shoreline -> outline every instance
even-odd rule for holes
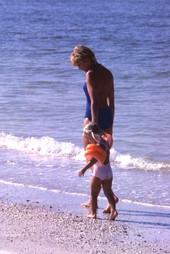
[[[26,254],[83,254],[87,253],[91,254],[100,253],[110,254],[113,253],[118,254],[129,253],[133,254],[144,253],[155,254],[170,253],[169,232],[170,234],[170,209],[164,208],[155,208],[137,204],[129,203],[121,201],[118,203],[117,208],[119,214],[116,221],[108,221],[108,215],[103,215],[102,211],[106,204],[106,200],[99,200],[98,218],[97,220],[85,218],[90,209],[84,209],[79,205],[86,200],[86,196],[72,196],[70,199],[70,195],[61,193],[51,193],[46,196],[42,195],[42,191],[38,194],[36,189],[24,188],[24,193],[22,188],[13,188],[3,185],[0,197],[0,254],[17,254],[21,253]]]

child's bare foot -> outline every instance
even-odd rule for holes
[[[90,207],[90,200],[89,200],[86,202],[81,204],[82,207]]]
[[[118,212],[115,210],[116,211],[111,211],[111,213],[109,219],[110,220],[116,220],[114,219],[118,216]]]
[[[96,219],[96,214],[89,214],[88,216],[87,214],[87,218]]]

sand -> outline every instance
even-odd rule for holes
[[[115,254],[136,254],[140,253],[157,254],[170,253],[170,245],[169,241],[170,235],[170,209],[163,207],[155,207],[131,203],[120,201],[117,207],[119,215],[116,221],[108,221],[108,215],[102,215],[102,210],[107,202],[103,199],[99,199],[98,220],[85,218],[89,211],[88,209],[83,209],[80,205],[81,201],[86,201],[86,197],[81,197],[71,196],[61,193],[55,193],[55,200],[52,192],[53,205],[49,204],[49,197],[46,196],[48,202],[44,203],[44,196],[37,195],[37,190],[31,190],[32,196],[28,190],[24,192],[9,192],[9,186],[5,186],[0,195],[0,254],[80,254],[89,253],[94,254],[98,253]],[[15,195],[17,197],[21,197],[17,201],[10,198]],[[27,195],[31,198],[25,199]]]

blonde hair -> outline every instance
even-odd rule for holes
[[[72,52],[70,57],[70,61],[73,66],[77,66],[80,62],[83,62],[88,60],[89,61],[93,64],[97,63],[96,62],[96,59],[94,53],[87,47],[80,45],[79,45],[75,47],[74,48]]]

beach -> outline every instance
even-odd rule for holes
[[[170,29],[170,6],[167,0],[157,1],[149,0],[109,1],[73,1],[18,0],[13,2],[2,0],[0,11],[1,20],[0,27],[1,50],[0,103],[0,254],[93,254],[97,253],[116,254],[159,254],[170,253],[169,235],[170,227],[170,127],[169,101],[170,87],[170,54],[169,47]],[[97,61],[111,71],[114,77],[115,101],[115,113],[113,131],[114,144],[110,152],[110,161],[113,172],[113,191],[119,198],[117,209],[119,214],[115,221],[108,221],[108,215],[101,213],[107,204],[102,190],[99,197],[98,219],[94,220],[87,219],[88,209],[81,208],[81,204],[89,199],[91,173],[90,169],[81,180],[77,173],[85,164],[84,150],[82,144],[82,131],[86,102],[83,86],[86,79],[85,73],[70,65],[70,54],[75,45],[85,45],[94,51]]]
[[[138,253],[144,253],[155,254],[170,253],[169,235],[170,229],[170,209],[165,207],[155,207],[125,202],[120,200],[117,206],[119,215],[115,221],[108,221],[108,215],[103,215],[102,211],[106,204],[106,199],[99,199],[98,220],[85,218],[89,210],[81,207],[81,202],[86,201],[86,197],[73,196],[70,200],[69,194],[57,193],[49,193],[47,199],[53,201],[53,205],[49,203],[44,203],[45,197],[41,191],[26,189],[24,194],[21,186],[12,191],[14,192],[18,201],[11,201],[10,196],[11,198],[10,185],[3,189],[1,185],[2,192],[0,199],[0,254],[17,254],[21,253],[26,254],[72,254],[89,253],[93,254],[98,253],[105,253],[109,254],[114,253],[120,254],[125,253],[137,254]]]

